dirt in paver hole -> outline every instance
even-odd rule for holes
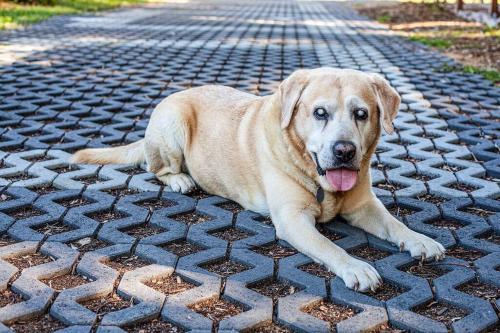
[[[16,153],[25,151],[25,150],[24,146],[12,145],[14,146],[6,146],[2,147],[2,150],[6,152],[12,153]]]
[[[46,213],[32,206],[28,206],[20,208],[19,209],[18,207],[16,211],[6,213],[9,215],[13,218],[17,220],[28,218],[30,217],[44,215],[42,214]]]
[[[46,284],[53,289],[59,292],[63,290],[72,288],[91,282],[92,280],[83,277],[79,275],[68,274],[64,275],[41,280],[40,281]]]
[[[441,204],[447,201],[446,199],[441,197],[430,194],[424,194],[426,195],[416,197],[421,201],[428,202],[438,205],[442,205]]]
[[[399,158],[405,161],[410,162],[414,164],[416,164],[421,161],[422,161],[422,159],[418,159],[414,157],[409,156],[406,156]],[[386,152],[390,150],[385,150],[387,151],[383,151]]]
[[[244,210],[244,208],[235,202],[229,201],[231,202],[226,202],[219,204],[216,205],[216,206],[226,210],[230,211],[234,214],[236,214]]]
[[[404,188],[405,187],[397,183],[385,181],[385,182],[380,183],[375,185],[375,187],[388,191],[389,191],[392,193]]]
[[[132,299],[130,300],[125,300],[115,293],[111,295],[107,295],[107,296],[91,300],[88,300],[81,303],[80,304],[85,307],[97,314],[98,317],[102,317],[108,313],[113,312],[130,307],[134,304]]]
[[[213,321],[216,326],[221,320],[226,318],[231,317],[243,312],[245,310],[237,304],[221,299],[212,298],[208,300],[198,303],[189,306],[189,308],[196,312],[201,314]]]
[[[453,184],[446,185],[446,187],[460,191],[468,193],[470,193],[478,189],[477,187],[473,187],[473,186],[461,183],[451,183]]]
[[[349,318],[353,317],[356,313],[354,309],[341,305],[331,303],[324,300],[309,306],[302,308],[301,311],[320,319],[329,323],[333,331],[335,331],[335,325],[340,322]]]
[[[16,293],[9,289],[5,289],[5,290],[0,291],[0,308],[1,308],[8,305],[18,303],[23,301],[23,300],[22,296]]]
[[[123,170],[121,171],[129,175],[134,175],[146,173],[143,169],[139,168],[132,168],[127,170]]]
[[[188,282],[180,276],[176,274],[172,274],[171,276],[153,279],[149,281],[144,282],[145,285],[156,290],[166,295],[171,295],[179,293],[196,287],[196,285]]]
[[[294,294],[302,289],[292,284],[288,281],[278,279],[275,277],[272,278],[268,278],[255,283],[248,286],[248,288],[253,290],[265,296],[269,297],[273,299],[273,303],[275,303],[279,297],[285,297],[289,295]]]
[[[500,287],[494,286],[495,285],[486,284],[482,282],[477,279],[471,281],[461,285],[455,289],[464,292],[473,296],[485,299],[491,302],[495,302],[500,296]]]
[[[155,177],[153,177],[150,179],[146,181],[148,182],[155,185],[160,186],[162,188],[165,184]]]
[[[134,255],[133,256],[128,255],[124,256],[114,257],[112,260],[105,263],[107,265],[116,270],[120,273],[124,273],[135,269],[150,265],[150,262],[146,261],[146,260]]]
[[[188,196],[198,200],[200,200],[212,196],[199,188],[197,188],[187,194]]]
[[[169,200],[163,199],[153,198],[155,199],[149,199],[135,204],[137,205],[146,208],[151,212],[164,208],[175,206],[177,204],[174,202]]]
[[[426,175],[420,174],[416,174],[411,176],[410,177],[416,180],[427,182],[431,180],[436,178],[437,177],[433,177]]]
[[[237,241],[251,236],[252,235],[242,230],[238,229],[234,227],[230,227],[210,234],[212,235],[219,238],[223,239],[227,241]]]
[[[389,324],[384,324],[382,325],[373,331],[370,332],[372,333],[405,333],[406,331],[398,329],[393,327]]]
[[[486,218],[496,213],[497,212],[495,212],[485,209],[478,207],[470,206],[463,209],[460,209],[460,212],[461,211],[476,215]]]
[[[265,216],[261,215],[253,219],[260,222],[264,224],[269,226],[273,226],[272,220],[270,216]]]
[[[469,313],[465,310],[445,303],[440,303],[435,301],[431,301],[431,302],[424,304],[412,309],[415,312],[421,315],[425,316],[442,323],[448,327],[454,322],[459,320],[466,316]]]
[[[192,212],[177,214],[169,217],[176,220],[188,224],[186,225],[191,225],[205,222],[210,220],[212,219],[208,216],[203,214],[201,214],[194,211]]]
[[[344,237],[334,232],[328,228],[328,224],[321,223],[317,223],[316,225],[316,229],[324,236],[328,238],[329,240],[334,241],[335,241],[340,239]]]
[[[8,179],[10,182],[14,182],[24,180],[26,180],[31,179],[35,177],[33,177],[25,173],[19,173],[21,174],[16,174],[9,176],[2,176],[2,178]]]
[[[72,248],[79,251],[80,253],[84,253],[94,251],[105,247],[109,245],[109,244],[101,240],[94,238],[87,237],[73,242],[69,244],[71,248]]]
[[[310,263],[297,267],[301,270],[310,274],[321,277],[329,279],[336,276],[333,272],[329,271],[326,267],[317,263]]]
[[[469,265],[472,265],[472,262],[484,256],[482,252],[471,249],[468,249],[460,246],[456,246],[454,247],[446,250],[446,256],[448,257],[452,257],[468,261]]]
[[[55,192],[61,190],[51,185],[41,185],[43,186],[39,186],[35,187],[29,189],[34,192],[35,192],[40,195],[44,195],[46,194]]]
[[[36,156],[27,157],[23,157],[22,159],[27,161],[35,163],[36,162],[46,161],[53,160],[53,158],[45,155],[34,155]]]
[[[217,274],[223,277],[226,277],[246,270],[250,268],[245,265],[235,261],[226,258],[210,263],[201,265],[199,266],[209,271]]]
[[[34,266],[35,266],[47,263],[52,261],[54,260],[50,257],[39,253],[30,253],[32,254],[28,254],[21,256],[3,259],[15,266],[20,270]]]
[[[109,209],[101,211],[92,213],[85,214],[86,216],[90,218],[98,221],[102,223],[105,223],[114,220],[126,217],[127,216],[118,211],[110,209]]]
[[[139,193],[140,192],[134,189],[124,188],[116,188],[118,189],[113,189],[105,190],[103,191],[113,196],[118,197],[122,197],[127,195],[131,195]]]
[[[82,197],[74,197],[72,198],[67,198],[56,200],[54,202],[67,208],[79,207],[80,206],[86,205],[92,203],[92,202]]]
[[[390,255],[390,253],[367,245],[364,245],[364,246],[353,249],[347,252],[358,257],[363,258],[370,261],[375,261],[386,257]]]
[[[90,185],[98,182],[99,180],[98,176],[96,175],[88,175],[90,176],[86,176],[75,178],[73,179],[85,185]]]
[[[24,320],[18,321],[9,326],[14,332],[19,333],[47,333],[54,332],[65,327],[65,325],[48,314],[32,317],[28,320]]]
[[[34,227],[31,228],[35,230],[37,230],[36,231],[45,235],[51,235],[58,234],[72,230],[73,230],[73,228],[65,224],[61,221],[60,220],[52,223],[48,223],[44,224]]]
[[[397,286],[387,282],[385,282],[374,292],[370,291],[366,293],[369,296],[377,299],[382,301],[386,301],[403,293],[407,290],[399,286]]]
[[[199,252],[200,251],[204,249],[200,247],[185,240],[181,240],[179,241],[173,242],[162,246],[162,248],[180,257],[181,257]]]
[[[295,254],[298,253],[296,250],[290,247],[286,247],[281,245],[276,242],[275,242],[262,246],[254,248],[253,247],[253,251],[254,251],[261,254],[275,259],[279,259],[287,257]]]
[[[2,234],[1,236],[0,234],[0,247],[7,246],[5,245],[10,245],[16,243],[16,241],[12,239],[6,234]]]
[[[457,222],[448,219],[444,219],[438,218],[440,219],[432,220],[424,223],[434,226],[434,227],[442,229],[457,230],[463,227],[463,225]]]
[[[450,172],[458,172],[465,169],[464,167],[456,165],[445,164],[440,166],[443,169]],[[450,186],[451,185],[457,187],[457,188],[462,185],[460,182],[456,182],[446,186]],[[468,123],[469,125],[473,125],[472,123]],[[463,185],[465,186],[467,186],[467,185]]]
[[[246,331],[248,333],[292,333],[293,331],[281,325],[274,323],[268,323],[256,328]]]
[[[159,234],[166,231],[165,229],[158,227],[150,223],[146,223],[138,226],[135,226],[128,229],[122,230],[127,234],[138,239],[140,239],[148,237],[154,235]]]
[[[389,211],[393,216],[402,218],[410,215],[416,212],[416,211],[406,207],[401,206],[401,205],[396,204],[389,208],[388,209]]]
[[[72,166],[67,165],[63,165],[53,168],[49,168],[50,170],[55,172],[59,174],[65,173],[77,170],[79,169]]]
[[[407,267],[406,267],[405,271],[408,273],[427,279],[430,282],[434,279],[439,277],[447,273],[447,271],[440,267],[434,264],[423,264],[420,262]]]
[[[153,320],[145,322],[140,323],[130,327],[125,327],[123,328],[126,332],[131,333],[181,333],[185,332],[183,329],[168,322],[164,321],[160,319],[153,319]]]
[[[500,245],[500,235],[497,234],[492,231],[490,231],[488,232],[483,234],[476,237],[476,238],[490,242]]]

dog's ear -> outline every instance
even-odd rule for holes
[[[394,88],[390,86],[387,80],[379,74],[374,73],[370,74],[377,98],[377,104],[380,114],[380,122],[385,130],[388,134],[392,134],[394,129],[392,122],[396,116],[398,112],[401,100],[400,96]]]
[[[302,93],[308,81],[308,75],[307,70],[297,70],[281,83],[278,89],[278,97],[280,101],[281,109],[281,128],[283,129],[287,128],[291,121],[294,111]]]

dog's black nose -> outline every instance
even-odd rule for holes
[[[333,148],[333,152],[335,157],[339,160],[343,162],[347,162],[351,161],[354,157],[356,153],[356,149],[355,145],[351,142],[347,141],[338,141],[334,144]]]

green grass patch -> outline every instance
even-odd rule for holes
[[[500,72],[496,70],[488,69],[482,69],[472,66],[464,66],[462,70],[466,73],[476,74],[480,74],[481,75],[485,78],[495,83],[496,84],[500,83]]]
[[[473,66],[453,66],[445,64],[435,70],[442,73],[457,72],[461,72],[473,74],[480,74],[486,79],[491,81],[495,84],[500,84],[500,71],[492,69],[483,69]]]
[[[500,26],[496,26],[498,27],[488,27],[484,28],[483,32],[488,36],[495,37],[496,37],[500,38]]]
[[[55,0],[53,6],[29,5],[22,5],[0,2],[0,29],[15,28],[25,25],[39,22],[55,15],[74,14],[85,12],[90,12],[110,9],[126,5],[148,2],[145,0]]]
[[[410,37],[410,40],[414,41],[419,42],[428,46],[435,47],[435,48],[444,49],[449,47],[453,44],[450,40],[439,38],[429,37],[425,37],[416,35]]]
[[[384,15],[380,15],[382,16],[377,17],[377,21],[381,23],[387,23],[391,22],[392,17],[390,15],[386,14]]]

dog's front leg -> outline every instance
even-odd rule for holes
[[[349,223],[366,231],[382,239],[387,240],[399,246],[401,250],[409,251],[412,257],[419,257],[423,259],[429,258],[433,258],[438,260],[444,258],[445,249],[441,244],[426,236],[410,229],[405,225],[390,214],[390,213],[375,195],[372,194],[367,201],[359,205],[359,208],[353,209],[353,212],[341,214]]]
[[[380,285],[381,279],[378,273],[372,266],[367,263],[352,257],[343,249],[333,243],[327,238],[322,235],[315,227],[314,208],[309,206],[307,202],[307,198],[314,202],[314,197],[309,193],[300,188],[293,189],[288,187],[286,189],[282,188],[287,193],[285,197],[282,192],[270,197],[271,198],[269,207],[271,212],[272,221],[276,228],[277,237],[287,242],[299,251],[313,259],[314,261],[324,265],[338,276],[343,279],[347,287],[361,291],[374,290]]]

